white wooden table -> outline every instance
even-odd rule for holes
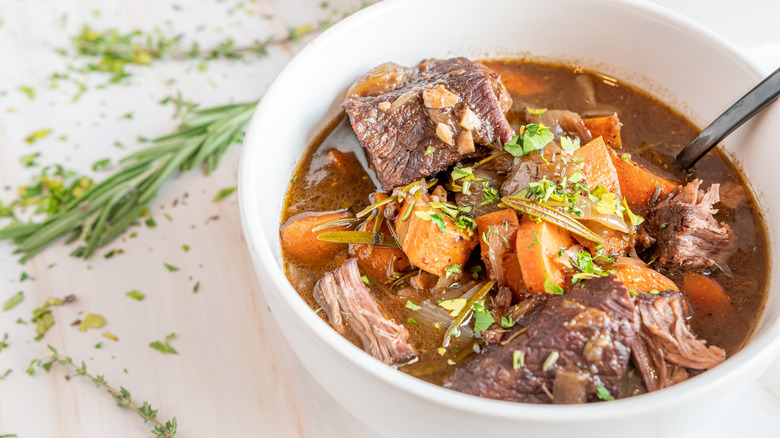
[[[10,346],[0,353],[0,376],[9,368],[13,372],[0,383],[0,435],[15,434],[22,438],[55,437],[150,437],[149,429],[133,412],[115,407],[109,395],[85,380],[65,381],[62,367],[31,377],[24,373],[31,359],[44,353],[49,343],[77,360],[84,360],[91,372],[103,374],[110,383],[128,388],[136,401],[149,400],[162,420],[177,416],[181,437],[363,437],[375,435],[342,409],[312,380],[286,345],[267,308],[244,245],[235,194],[218,203],[211,202],[218,190],[236,185],[238,145],[225,156],[219,169],[206,179],[197,172],[182,175],[166,187],[150,212],[158,227],[137,227],[138,238],[118,240],[86,262],[67,256],[72,249],[56,244],[23,266],[16,263],[12,245],[0,242],[0,303],[22,289],[26,300],[9,312],[0,312],[0,341],[6,332]],[[25,168],[18,162],[21,156],[41,151],[40,164],[62,163],[79,172],[92,174],[91,163],[108,156],[115,160],[138,148],[137,136],[153,137],[173,131],[172,107],[156,103],[180,90],[183,96],[204,106],[257,99],[300,45],[275,46],[264,60],[209,63],[207,71],[198,71],[199,61],[161,62],[150,68],[136,68],[129,84],[88,91],[78,102],[72,103],[73,89],[48,89],[48,75],[63,70],[68,61],[52,49],[69,46],[68,37],[79,33],[83,23],[100,30],[116,27],[121,30],[161,28],[167,35],[183,34],[207,48],[231,35],[239,46],[267,36],[286,37],[289,28],[340,15],[359,6],[361,0],[330,0],[324,9],[319,0],[196,1],[120,0],[0,0],[0,199],[10,200],[16,187],[26,184],[41,167]],[[780,65],[780,2],[766,1],[660,1],[708,26],[759,58],[768,71]],[[780,429],[780,365],[780,360],[739,399],[725,402],[724,415],[710,415],[701,436],[777,436]],[[34,341],[34,326],[14,323],[19,318],[29,321],[33,309],[41,306],[48,297],[61,297],[75,293],[77,302],[53,309],[56,323],[41,342]],[[89,312],[102,314],[108,322],[104,329],[81,332],[70,323]],[[147,346],[172,332],[178,334],[171,342],[180,355],[165,355]],[[23,139],[44,127],[54,130],[50,136],[29,146]],[[17,89],[26,84],[38,90],[34,101]],[[140,303],[124,295],[135,288],[147,295]],[[118,343],[100,336],[105,329],[119,336]],[[102,256],[114,248],[125,252],[108,259]],[[35,280],[18,281],[23,271]],[[169,273],[164,263],[181,270]],[[121,117],[132,111],[132,120]]]

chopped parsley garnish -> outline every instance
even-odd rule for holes
[[[363,283],[367,285],[371,285],[371,282],[367,275],[363,274],[362,276],[361,274],[361,279]]]
[[[596,386],[596,394],[599,399],[606,401],[610,401],[614,400],[614,398],[609,391],[604,385],[600,384]]]
[[[500,325],[501,327],[506,329],[510,328],[514,326],[516,322],[513,319],[511,315],[507,318],[502,316],[500,321]]]
[[[163,342],[158,341],[154,341],[149,344],[150,347],[162,353],[170,354],[174,354],[178,355],[178,353],[170,344],[169,346],[169,341],[175,337],[175,333],[171,333],[166,336]]]
[[[493,203],[496,203],[500,201],[500,195],[498,190],[494,187],[490,187],[488,181],[482,181],[483,185],[482,194],[484,201],[481,205],[485,205]]]
[[[25,142],[29,144],[31,144],[38,140],[45,138],[53,131],[50,129],[41,129],[41,130],[34,132],[27,137],[25,138]]]
[[[174,266],[167,263],[164,263],[164,265],[168,271],[172,272],[179,271],[179,268]]]
[[[438,305],[446,310],[450,311],[451,316],[455,317],[458,316],[467,303],[467,300],[463,298],[458,298],[454,299],[446,300],[438,302]]]
[[[414,318],[410,317],[407,319],[407,323],[414,324],[418,324],[418,323]]]
[[[409,300],[408,299],[404,307],[413,311],[419,311],[421,308],[422,307],[416,304],[413,301]]]
[[[530,248],[541,243],[539,239],[539,237],[537,231],[534,231],[532,234],[532,239],[533,239],[531,243],[527,244],[527,247]]]
[[[476,265],[471,268],[471,274],[474,279],[476,279],[478,278],[480,273],[483,271],[483,267],[480,265]]]
[[[433,146],[431,145],[430,145],[425,149],[424,153],[424,157],[425,156],[431,155],[434,151],[435,150]]]
[[[548,144],[554,139],[554,134],[542,125],[534,124],[529,124],[521,129],[521,134],[513,137],[510,141],[504,144],[504,150],[516,157],[520,157],[541,149]]]
[[[541,116],[545,111],[546,113],[547,108],[534,108],[526,107],[527,112],[532,115]]]
[[[461,266],[458,264],[453,264],[453,265],[446,267],[445,268],[445,278],[448,278],[452,276],[452,275],[456,275],[461,273]]]
[[[433,214],[430,214],[430,220],[432,221],[438,226],[441,233],[445,233],[446,231],[446,224],[443,217],[439,214],[435,213],[431,213]]]
[[[546,372],[551,370],[554,368],[557,361],[559,357],[559,353],[557,351],[553,351],[547,358],[543,364],[542,370]]]
[[[560,145],[563,150],[567,152],[573,152],[580,148],[580,141],[577,137],[573,140],[568,137],[564,136],[565,137],[561,137]]]
[[[495,321],[493,317],[489,311],[485,308],[483,304],[475,301],[472,305],[474,312],[475,321],[474,326],[474,333],[478,334],[485,330],[487,330]]]
[[[622,154],[621,159],[622,160],[626,162],[630,161],[631,157],[631,155],[627,153],[623,153],[625,154]]]
[[[547,274],[544,274],[543,286],[546,293],[552,295],[562,295],[564,292],[563,288],[559,286],[552,281]]]

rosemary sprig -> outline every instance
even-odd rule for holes
[[[151,405],[146,401],[139,405],[132,400],[130,391],[121,386],[117,389],[108,384],[102,375],[92,375],[87,371],[86,364],[82,361],[79,367],[71,358],[62,354],[49,344],[49,352],[32,360],[26,372],[30,375],[34,375],[39,368],[43,368],[46,372],[50,372],[52,365],[59,364],[73,370],[73,376],[84,377],[91,380],[98,387],[105,388],[114,398],[118,406],[132,408],[145,422],[151,422],[154,426],[152,432],[155,438],[173,438],[177,431],[177,421],[176,416],[163,424],[157,417],[157,410],[152,409]]]
[[[11,239],[18,245],[16,253],[24,254],[19,261],[24,262],[63,236],[70,234],[69,243],[76,240],[84,242],[71,254],[88,259],[96,249],[111,242],[148,211],[148,206],[157,195],[163,184],[179,171],[191,170],[201,165],[207,174],[216,168],[222,155],[232,143],[240,142],[257,102],[249,102],[203,109],[190,114],[175,133],[154,139],[155,146],[139,151],[121,160],[123,167],[103,181],[90,187],[55,213],[51,214],[39,223],[23,223],[16,220],[0,231],[0,240]]]

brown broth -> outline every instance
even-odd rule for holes
[[[526,75],[543,88],[541,92],[523,96],[513,93],[514,104],[507,117],[515,129],[523,124],[521,112],[524,107],[566,109],[581,113],[590,109],[576,76],[584,76],[593,82],[597,102],[614,106],[622,123],[623,151],[639,162],[650,163],[682,180],[703,179],[703,189],[714,183],[721,183],[721,203],[715,218],[730,225],[739,238],[739,250],[728,261],[731,275],[716,270],[710,277],[723,285],[736,312],[725,318],[696,313],[691,320],[694,331],[710,344],[724,348],[730,356],[742,348],[757,324],[766,299],[769,267],[768,242],[765,226],[756,202],[739,172],[719,150],[706,156],[688,174],[676,169],[673,163],[674,154],[698,133],[698,129],[688,120],[651,96],[611,78],[574,67],[510,60],[486,61],[487,65],[501,72]],[[364,157],[364,153],[346,118],[342,113],[309,146],[296,171],[288,190],[282,216],[282,223],[295,214],[308,211],[350,210],[354,213],[368,205],[368,196],[378,188],[363,166],[354,165],[347,172],[326,156],[327,151],[335,149],[351,154],[353,159]],[[408,329],[419,360],[400,369],[439,385],[456,369],[446,361],[463,357],[472,344],[462,342],[442,356],[438,352],[446,326],[439,329],[408,322],[416,314],[403,306],[407,299],[419,302],[430,297],[426,291],[417,292],[418,296],[395,297],[386,286],[372,285],[371,289],[383,310]],[[314,285],[323,273],[340,265],[348,256],[345,249],[324,266],[307,266],[285,256],[285,268],[288,279],[312,309],[320,309],[312,295]],[[673,279],[683,291],[681,275],[672,275]],[[353,334],[346,336],[360,347],[358,338]]]

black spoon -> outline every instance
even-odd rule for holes
[[[679,166],[687,170],[728,135],[771,103],[780,95],[780,67],[771,74],[728,109],[698,135],[677,155],[676,160]]]

